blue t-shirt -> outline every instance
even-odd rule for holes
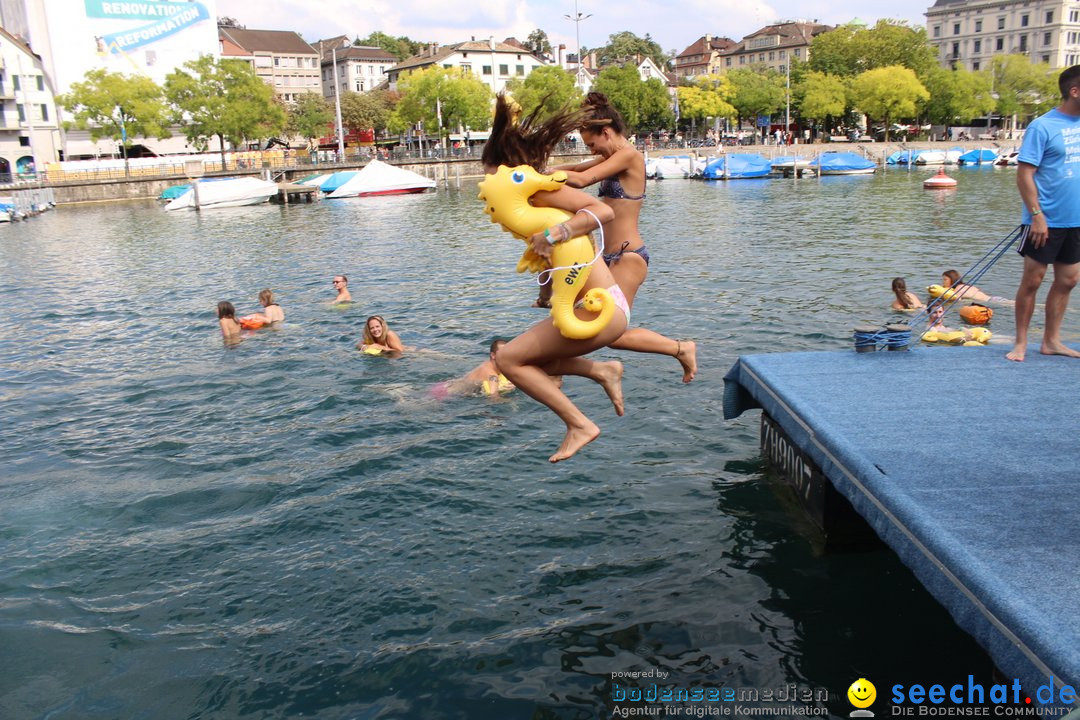
[[[1025,133],[1017,161],[1038,167],[1033,177],[1038,191],[1039,204],[1049,227],[1062,228],[1080,228],[1080,116],[1072,116],[1053,109],[1032,122]],[[1022,224],[1031,224],[1030,210],[1024,205]]]

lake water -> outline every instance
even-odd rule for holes
[[[830,554],[786,492],[766,476],[758,453],[756,412],[731,423],[721,419],[722,376],[741,353],[848,348],[853,325],[889,319],[890,278],[903,274],[914,289],[938,282],[944,268],[964,270],[1016,226],[1019,208],[1013,170],[954,170],[961,188],[946,195],[921,189],[927,171],[804,181],[666,182],[650,184],[642,223],[654,264],[634,310],[634,322],[699,343],[699,379],[684,387],[675,359],[601,351],[626,363],[626,417],[616,418],[599,387],[571,378],[566,390],[605,433],[571,461],[553,466],[545,460],[563,437],[560,421],[528,398],[430,400],[428,386],[463,373],[484,358],[490,339],[515,333],[538,319],[531,279],[512,272],[523,245],[491,225],[470,184],[425,195],[169,214],[149,203],[65,207],[0,232],[0,718],[609,718],[614,694],[636,682],[690,688],[805,688],[829,693],[820,711],[839,718],[852,710],[844,695],[851,681],[940,682],[989,674],[990,662],[888,550]],[[284,329],[259,332],[234,348],[223,347],[214,312],[219,299],[251,312],[262,287],[273,288],[288,317]],[[367,357],[353,349],[366,316],[378,313],[418,352],[396,359]],[[1021,260],[1011,252],[978,285],[988,293],[1012,296]],[[345,311],[331,307],[333,273],[347,273],[355,303]],[[1011,335],[1012,311],[1000,307],[992,329]],[[655,672],[667,678],[629,681],[615,673]],[[1066,340],[1079,337],[1075,312],[1065,320]]]

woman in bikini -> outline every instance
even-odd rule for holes
[[[253,313],[250,317],[262,320],[265,325],[271,325],[275,323],[280,323],[284,321],[284,313],[279,304],[275,302],[273,292],[269,289],[265,289],[259,292],[259,301],[263,308],[262,312]]]
[[[500,371],[518,388],[553,411],[566,424],[566,433],[560,447],[549,459],[552,463],[567,459],[599,436],[600,430],[562,391],[552,376],[575,375],[591,379],[601,385],[613,403],[617,415],[623,415],[621,381],[623,368],[620,362],[597,362],[580,357],[612,343],[626,330],[629,305],[609,269],[597,261],[580,295],[595,287],[608,288],[618,306],[608,325],[593,338],[576,340],[565,338],[548,317],[496,350],[495,362]],[[535,111],[515,124],[513,111],[503,95],[497,98],[492,130],[481,154],[485,173],[492,174],[502,165],[513,167],[526,164],[541,172],[554,146],[580,123],[580,114],[563,111],[540,124]],[[564,186],[557,190],[538,192],[530,199],[533,205],[558,208],[574,214],[570,219],[530,238],[531,248],[543,257],[550,259],[552,244],[596,230],[597,224],[613,220],[613,211],[596,198],[575,189]],[[577,310],[585,320],[590,316],[582,310]]]
[[[550,170],[567,170],[569,186],[583,188],[599,182],[599,198],[614,212],[614,219],[603,226],[604,259],[632,307],[637,291],[646,278],[650,257],[639,231],[639,218],[645,195],[645,163],[642,155],[627,138],[628,128],[620,114],[602,93],[591,92],[583,104],[585,119],[579,130],[583,141],[598,158],[581,164],[556,167]],[[683,370],[683,381],[688,383],[694,379],[696,372],[696,345],[693,341],[672,339],[648,329],[639,327],[629,329],[609,347],[618,349],[672,356],[678,360]]]

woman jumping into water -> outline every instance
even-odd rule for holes
[[[575,340],[564,337],[549,318],[538,323],[497,350],[496,365],[513,384],[534,399],[550,408],[566,424],[566,434],[558,450],[549,459],[551,463],[565,460],[599,436],[600,430],[561,390],[552,376],[577,375],[591,379],[601,385],[611,400],[618,415],[623,415],[621,381],[623,369],[621,362],[597,362],[580,357],[615,341],[626,329],[629,306],[607,266],[598,262],[593,264],[588,280],[579,297],[593,287],[608,288],[618,306],[608,325],[591,339]],[[540,124],[536,111],[514,123],[514,114],[505,97],[501,95],[497,98],[492,130],[481,155],[486,174],[494,174],[500,165],[512,167],[526,164],[541,172],[553,147],[579,124],[580,115],[564,111]],[[597,222],[606,223],[614,219],[612,210],[596,198],[564,185],[557,190],[539,192],[532,196],[532,205],[558,208],[574,214],[569,220],[531,238],[531,246],[541,257],[550,258],[552,240],[559,242],[596,230]],[[587,318],[583,310],[577,310],[581,317]]]
[[[548,169],[568,171],[567,185],[580,189],[599,182],[599,197],[613,212],[613,220],[603,223],[604,259],[632,307],[638,290],[647,277],[650,257],[639,231],[639,217],[646,194],[645,162],[642,155],[627,138],[628,128],[619,112],[602,93],[588,93],[582,109],[586,115],[579,129],[583,141],[598,158],[581,164],[562,166]],[[667,355],[676,358],[682,366],[684,383],[694,380],[697,368],[695,342],[672,339],[648,329],[638,327],[629,329],[609,346],[616,349]]]

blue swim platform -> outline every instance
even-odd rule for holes
[[[752,408],[762,408],[817,465],[835,487],[963,628],[980,643],[1005,675],[1019,679],[1027,693],[1050,683],[1080,690],[1080,406],[1080,360],[1040,355],[1037,346],[1030,346],[1024,364],[1005,360],[1006,346],[981,347],[918,347],[906,352],[857,353],[852,350],[741,356],[725,378],[724,418],[731,419]]]

